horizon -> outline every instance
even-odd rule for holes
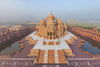
[[[23,22],[31,21],[35,22],[39,21],[43,18],[46,18],[49,14],[51,10],[52,12],[53,13],[55,17],[60,18],[65,22],[66,21],[69,19],[74,19],[82,21],[100,21],[100,1],[98,0],[87,0],[89,1],[85,0],[83,1],[77,0],[73,1],[75,0],[66,1],[68,0],[60,0],[62,1],[54,0],[56,1],[52,0],[49,1],[45,0],[40,1],[42,0],[35,1],[37,0],[0,0],[0,11],[1,9],[0,16],[0,23],[4,23],[19,22],[25,23]]]

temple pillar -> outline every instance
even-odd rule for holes
[[[50,31],[49,33],[49,41],[50,39]]]
[[[52,38],[54,41],[54,36],[52,31]]]

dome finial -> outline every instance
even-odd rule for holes
[[[50,11],[50,14],[52,14],[52,11]]]
[[[52,16],[53,18],[52,10],[50,10],[50,12],[49,16]]]

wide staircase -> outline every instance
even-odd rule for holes
[[[66,57],[64,54],[64,51],[62,50],[41,50],[39,55],[35,63],[36,64],[68,64],[68,60],[67,62]]]

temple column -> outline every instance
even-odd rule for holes
[[[49,41],[50,39],[50,31],[49,33]]]
[[[61,37],[63,33],[63,26],[61,24]]]
[[[54,36],[52,31],[52,38],[54,41]]]

